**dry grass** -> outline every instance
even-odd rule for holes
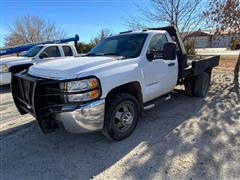
[[[217,71],[231,71],[233,72],[235,66],[238,58],[238,56],[228,55],[230,56],[221,56],[220,61],[220,62],[219,66],[214,69]]]

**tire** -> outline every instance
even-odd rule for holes
[[[196,77],[194,81],[193,91],[193,95],[196,97],[198,97],[202,98],[206,97],[207,94],[209,89],[210,83],[210,77],[208,73],[207,72],[203,72],[203,73]]]
[[[187,80],[184,84],[185,90],[185,94],[188,96],[193,96],[193,81],[194,80],[191,79]]]
[[[128,137],[134,130],[137,124],[139,117],[139,104],[136,98],[133,96],[129,94],[125,93],[117,93],[119,94],[112,95],[107,101],[105,112],[105,117],[104,121],[103,134],[108,138],[112,140],[116,140],[119,141]]]

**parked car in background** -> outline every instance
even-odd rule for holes
[[[66,57],[71,57],[76,56],[78,55],[74,45],[66,44],[46,44],[42,45],[37,45],[27,51],[20,56],[16,57],[12,57],[2,58],[0,62],[0,85],[10,84],[11,82],[11,73],[9,72],[9,68],[16,65],[33,64],[34,64],[55,59]]]

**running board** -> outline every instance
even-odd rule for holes
[[[171,98],[171,94],[167,94],[163,96],[165,100],[170,100]]]
[[[144,106],[144,110],[149,110],[155,107],[155,104],[149,104],[151,105]]]
[[[159,98],[155,100],[151,101],[153,103],[146,103],[145,107],[144,105],[144,110],[149,110],[155,107],[156,105],[157,103],[158,105],[158,102],[170,100],[171,98],[171,94],[169,93],[170,94],[166,94]]]

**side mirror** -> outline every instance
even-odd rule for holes
[[[39,57],[41,59],[48,58],[48,54],[44,52],[40,54]]]
[[[147,58],[149,61],[153,61],[155,57],[156,52],[153,48],[151,51],[147,53]]]
[[[163,53],[163,59],[166,60],[174,60],[176,57],[176,53],[177,55],[176,50],[176,43],[172,42],[168,43],[166,43],[164,44]]]

